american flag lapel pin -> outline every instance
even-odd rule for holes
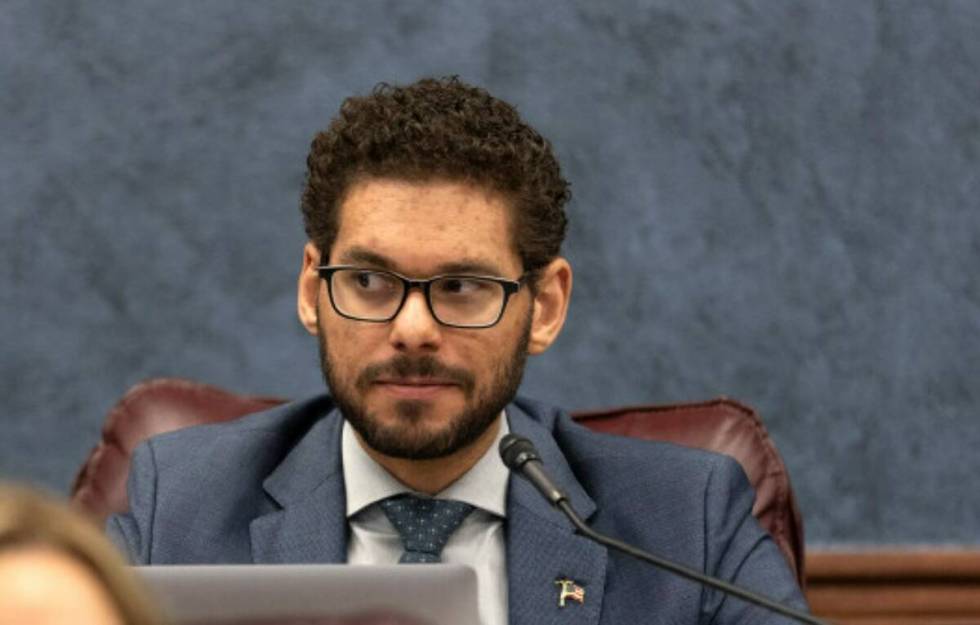
[[[559,607],[565,607],[567,598],[584,605],[585,597],[585,589],[573,580],[565,578],[555,580],[555,584],[559,587],[559,594],[558,603]]]

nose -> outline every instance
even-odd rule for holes
[[[441,343],[441,327],[432,314],[426,301],[424,293],[418,289],[411,289],[399,313],[391,322],[391,328],[389,338],[392,345],[400,351],[436,351]]]

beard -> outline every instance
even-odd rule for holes
[[[331,357],[325,331],[318,314],[320,364],[324,379],[341,413],[368,446],[385,456],[413,460],[425,460],[445,457],[475,442],[493,423],[516,394],[522,379],[527,358],[531,326],[531,314],[527,316],[519,339],[513,351],[495,365],[490,383],[481,390],[473,373],[465,369],[447,366],[431,355],[416,356],[398,355],[385,362],[369,365],[362,370],[352,384],[346,383],[338,374],[338,368]],[[435,431],[428,431],[423,423],[428,402],[423,400],[400,400],[395,403],[394,409],[398,417],[394,425],[387,425],[365,406],[364,397],[376,380],[387,377],[429,377],[453,382],[462,392],[467,402],[462,412],[451,417],[444,426]]]

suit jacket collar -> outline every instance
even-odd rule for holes
[[[332,410],[329,414],[315,422],[263,483],[266,492],[281,509],[254,519],[250,526],[253,559],[255,563],[346,563],[348,530],[344,511],[346,498],[341,462],[340,437],[343,420],[338,410]]]

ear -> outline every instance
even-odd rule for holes
[[[530,354],[540,354],[547,350],[559,334],[565,322],[572,289],[573,276],[571,267],[566,259],[558,257],[546,266],[542,272],[537,285],[537,292],[534,298],[532,324],[528,348]]]
[[[297,307],[299,319],[308,332],[315,336],[319,334],[317,320],[317,307],[321,290],[323,286],[317,268],[320,263],[320,253],[317,247],[311,242],[307,242],[304,248],[302,265],[298,280]]]

